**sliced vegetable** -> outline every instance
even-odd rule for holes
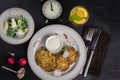
[[[19,29],[23,30],[27,28],[27,21],[26,20],[23,16],[19,16],[18,21],[17,21]]]
[[[12,18],[11,21],[12,21],[11,26],[13,28],[17,27],[17,26],[16,22],[14,18]]]
[[[6,32],[8,28],[8,22],[5,20],[3,24],[3,28],[4,28]]]

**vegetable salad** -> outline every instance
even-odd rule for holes
[[[6,20],[5,20],[3,25],[5,32],[8,37],[15,38],[21,38],[25,37],[25,36],[28,32],[28,26],[27,21],[21,14],[20,16],[12,17],[10,17]]]

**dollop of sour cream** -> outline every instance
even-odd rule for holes
[[[60,38],[59,37],[59,36],[54,35],[49,37],[48,37],[46,41],[46,47],[51,53],[55,53],[59,51],[60,49],[61,51],[62,46],[62,42]]]
[[[22,38],[26,35],[25,34],[22,30],[18,29],[16,33],[16,35],[18,38]]]
[[[63,54],[63,57],[66,58],[70,55],[69,54],[68,50],[65,50]]]
[[[60,77],[62,73],[60,70],[55,70],[54,69],[53,74],[55,77]]]

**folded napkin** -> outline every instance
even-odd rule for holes
[[[91,62],[90,66],[88,70],[88,74],[94,75],[95,76],[99,76],[101,71],[102,66],[104,62],[105,57],[107,52],[108,46],[110,42],[110,35],[105,31],[104,31],[101,29],[99,29],[102,30],[101,34],[99,40],[95,49],[95,51]],[[99,30],[98,28],[88,28],[84,29],[85,31],[84,32],[83,39],[85,40],[86,33],[87,33],[89,29],[94,30]],[[89,53],[90,51],[88,47],[87,57],[89,57],[90,54]],[[87,62],[86,63],[87,65]]]

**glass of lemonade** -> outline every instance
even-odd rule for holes
[[[70,21],[75,25],[81,25],[85,24],[88,20],[89,18],[89,14],[87,10],[87,9],[82,6],[75,6],[70,12],[69,21]]]

